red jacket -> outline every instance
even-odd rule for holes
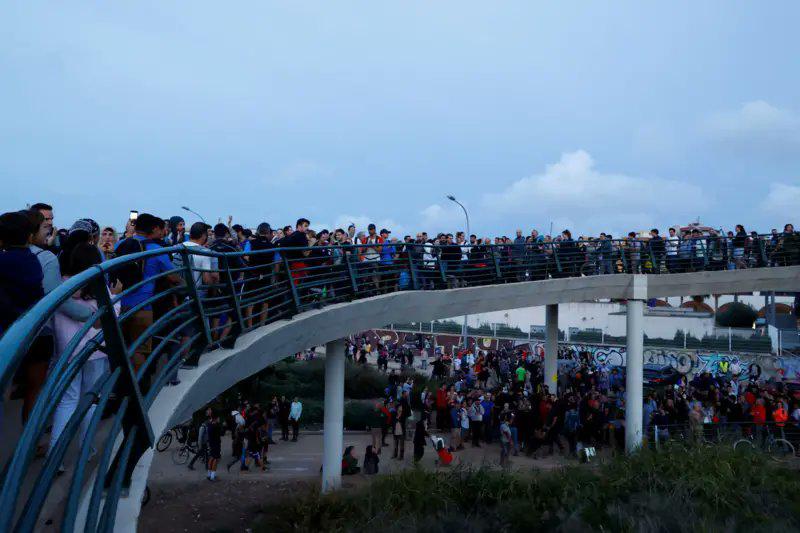
[[[756,404],[751,410],[751,414],[753,418],[753,422],[758,425],[763,425],[766,421],[766,410],[764,406]]]
[[[443,391],[441,388],[437,389],[436,396],[436,404],[437,408],[443,409],[447,407],[447,391]]]

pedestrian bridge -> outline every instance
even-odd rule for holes
[[[91,320],[60,353],[25,428],[14,427],[7,414],[1,427],[6,467],[0,488],[0,531],[42,529],[47,519],[66,530],[134,531],[152,457],[154,439],[239,381],[284,358],[309,347],[327,344],[323,489],[338,487],[342,440],[344,360],[343,336],[390,324],[541,305],[548,305],[545,380],[553,387],[557,376],[557,304],[602,299],[628,300],[628,406],[628,413],[626,443],[632,451],[641,440],[642,302],[650,298],[757,291],[794,291],[800,289],[800,266],[686,272],[675,274],[617,274],[564,277],[559,270],[542,274],[539,263],[507,265],[496,259],[456,270],[443,265],[433,269],[409,254],[406,261],[364,268],[354,253],[337,260],[312,261],[308,256],[289,250],[266,261],[237,261],[243,254],[221,255],[178,246],[115,259],[73,277],[20,318],[0,340],[0,390],[9,390],[15,372],[36,334],[66,299],[86,288],[97,298],[98,308]],[[176,265],[158,276],[165,282],[179,275],[182,283],[159,288],[153,297],[117,314],[112,304],[121,296],[109,296],[107,284],[123,267],[162,254],[171,254]],[[37,444],[48,439],[45,429],[71,381],[91,355],[101,352],[109,359],[110,370],[82,396],[68,424],[45,459],[36,459]],[[132,338],[127,323],[150,303],[158,318]],[[193,268],[195,256],[213,256],[217,266],[203,271]],[[123,292],[128,295],[149,283],[146,279]],[[133,354],[144,353],[144,364],[131,364]],[[177,369],[181,384],[165,386]],[[86,412],[90,421],[85,434],[79,424]],[[65,476],[55,475],[62,462],[68,467]],[[89,329],[96,320],[101,324],[98,330]]]

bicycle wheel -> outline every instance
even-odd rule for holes
[[[172,452],[172,458],[173,462],[177,465],[183,465],[188,461],[190,453],[188,447],[182,446]]]
[[[735,452],[740,453],[753,452],[754,446],[751,440],[746,438],[738,440],[733,444],[733,448]]]
[[[156,445],[157,452],[163,452],[169,448],[171,444],[172,440],[172,432],[168,431],[160,438]]]
[[[773,460],[780,461],[785,461],[791,459],[795,454],[794,446],[788,441],[779,437],[773,441],[768,447],[767,453]]]

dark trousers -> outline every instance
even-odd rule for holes
[[[299,431],[299,420],[293,419],[289,422],[291,422],[292,430],[292,440],[295,441],[297,440]]]
[[[288,440],[289,432],[289,423],[288,419],[281,419],[280,422],[281,427],[282,435],[281,439],[285,441]]]
[[[393,457],[397,457],[402,460],[404,456],[405,442],[405,435],[394,435],[394,450]]]
[[[476,421],[470,420],[470,431],[472,439],[472,445],[476,447],[480,445],[481,430],[482,426],[482,421]]]
[[[417,462],[421,460],[424,454],[424,445],[419,444],[415,444],[414,447],[414,461]]]
[[[196,461],[201,458],[202,458],[205,465],[208,459],[207,452],[205,448],[201,448],[196,452],[194,456],[189,463],[188,468],[191,469],[193,468]]]
[[[441,430],[445,430],[449,429],[449,418],[446,406],[443,408],[437,408],[437,414],[436,421],[437,429]]]

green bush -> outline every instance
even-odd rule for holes
[[[549,472],[511,473],[497,471],[456,469],[443,473],[415,469],[377,478],[367,486],[352,491],[321,495],[316,491],[295,495],[289,501],[271,502],[265,506],[261,520],[253,526],[255,531],[373,531],[378,524],[382,531],[529,531],[546,530],[573,531],[794,531],[800,528],[800,480],[795,470],[779,467],[756,454],[736,454],[728,447],[689,449],[673,448],[661,453],[643,451],[630,458],[621,458],[594,469],[574,467]]]

